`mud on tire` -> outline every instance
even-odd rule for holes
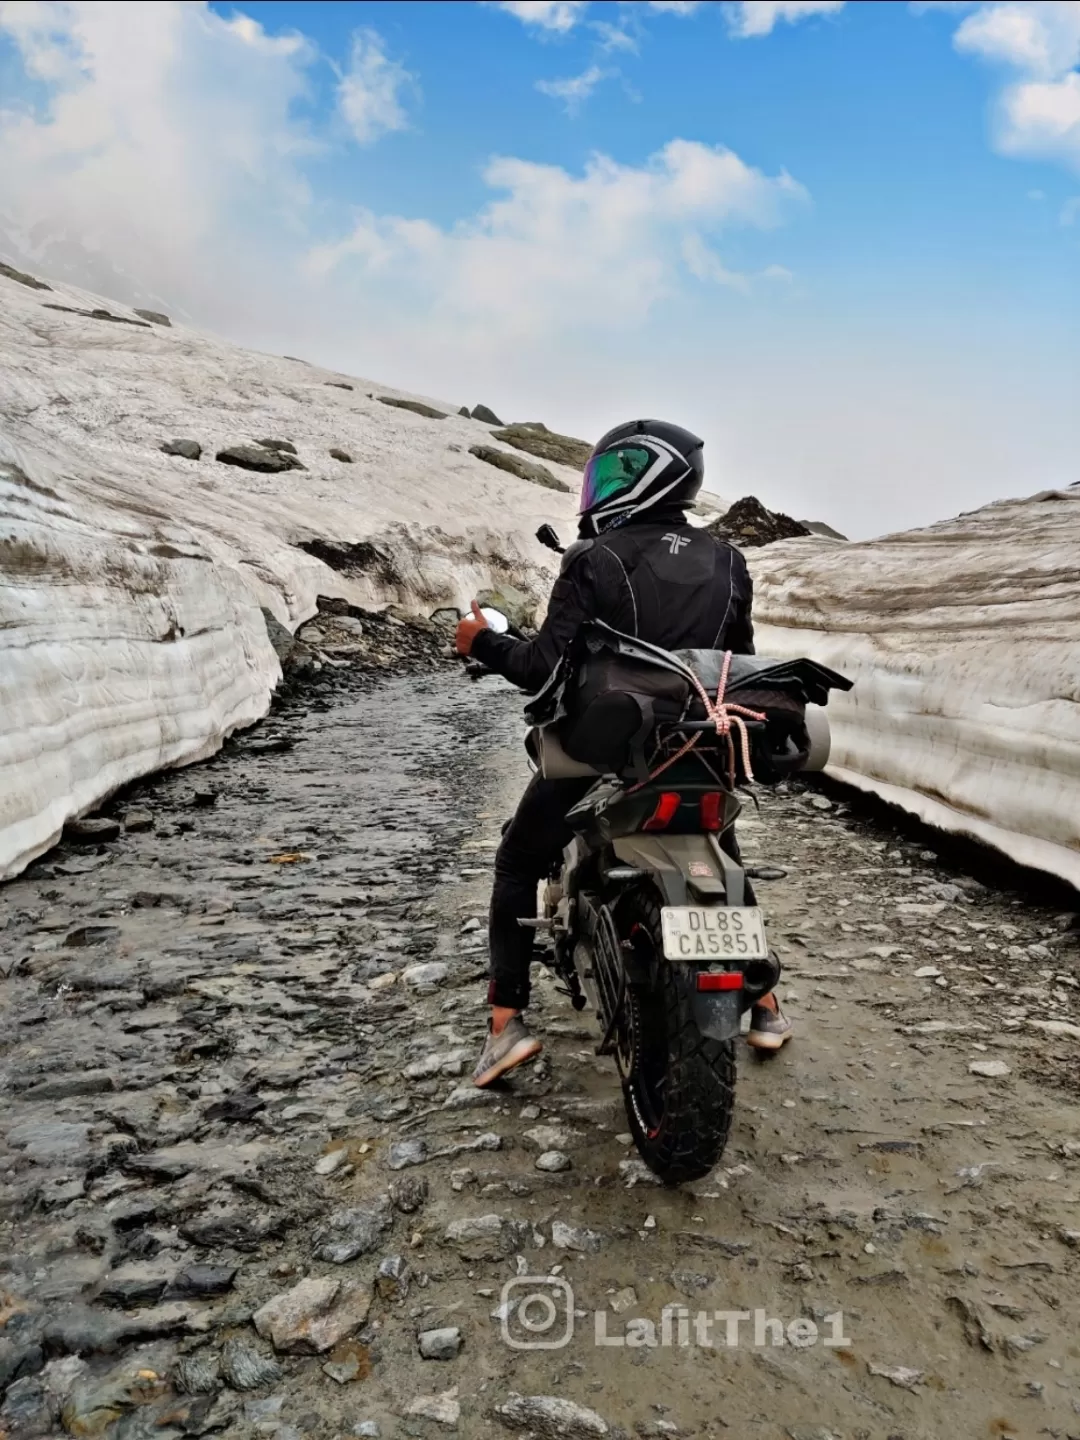
[[[710,1040],[699,1032],[692,1016],[692,973],[663,960],[659,903],[651,891],[628,896],[618,910],[619,934],[633,945],[639,965],[649,976],[647,985],[632,986],[629,1006],[634,1045],[634,1063],[624,1082],[624,1101],[636,1147],[650,1169],[668,1184],[684,1183],[704,1177],[717,1165],[724,1150],[732,1121],[736,1072],[734,1042]]]

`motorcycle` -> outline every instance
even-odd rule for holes
[[[545,778],[593,777],[595,782],[566,815],[575,835],[544,886],[537,919],[526,922],[537,934],[535,957],[550,968],[575,1010],[593,1010],[602,1033],[595,1053],[612,1056],[620,1076],[629,1128],[638,1152],[650,1170],[669,1185],[693,1181],[711,1173],[723,1154],[732,1122],[736,1081],[735,1046],[744,1013],[776,986],[781,972],[734,835],[742,804],[735,790],[735,771],[697,743],[715,731],[715,722],[683,719],[659,726],[654,743],[667,760],[643,779],[633,774],[606,775],[566,754],[554,725],[532,728],[526,746]],[[806,711],[810,743],[802,768],[822,769],[828,757],[828,727],[823,710],[811,704]],[[747,744],[766,727],[745,722]],[[488,622],[501,630],[506,619],[493,611]]]

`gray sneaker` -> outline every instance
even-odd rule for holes
[[[754,1049],[771,1052],[777,1051],[792,1038],[793,1028],[791,1020],[783,1014],[778,1004],[775,1011],[765,1006],[756,1005],[751,1008],[751,1020],[746,1042]]]
[[[535,1058],[543,1048],[541,1042],[529,1033],[521,1016],[513,1016],[497,1036],[489,1032],[479,1060],[473,1072],[473,1083],[479,1087],[485,1086],[512,1069]]]

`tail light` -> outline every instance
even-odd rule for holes
[[[700,991],[727,991],[742,990],[744,975],[739,971],[728,972],[703,972],[698,974],[696,978],[696,988]]]
[[[657,804],[651,816],[647,819],[642,827],[644,831],[657,831],[666,829],[671,822],[680,806],[681,800],[680,794],[676,792],[662,792],[658,798]]]
[[[702,830],[708,832],[717,832],[721,830],[724,816],[724,792],[710,792],[702,795],[700,799],[700,822]]]

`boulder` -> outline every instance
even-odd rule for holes
[[[158,448],[164,453],[196,461],[200,459],[202,452],[201,444],[197,440],[180,438],[162,442]]]
[[[274,449],[268,449],[260,445],[243,443],[225,447],[218,451],[215,458],[221,463],[263,473],[277,473],[282,471],[305,468],[294,455]]]
[[[408,399],[384,396],[378,396],[377,399],[382,403],[392,407],[407,410],[426,418],[437,419],[447,418],[446,413],[422,402]]]
[[[770,512],[756,497],[748,496],[738,500],[720,519],[707,526],[710,532],[743,548],[761,546],[780,540],[805,536],[811,533],[808,527],[780,512]]]
[[[537,424],[515,424],[492,432],[494,439],[554,463],[560,463],[579,470],[583,468],[593,449],[588,442],[552,432]]]
[[[338,447],[331,447],[328,452],[330,457],[342,463],[353,463],[352,456],[346,451]]]
[[[135,307],[133,313],[143,319],[151,323],[171,329],[171,321],[169,316],[165,313],[152,310]]]
[[[543,465],[525,460],[511,453],[486,445],[470,446],[469,454],[519,478],[548,488],[566,493],[571,493],[571,487],[556,477]]]
[[[497,426],[502,426],[504,422],[499,419],[490,408],[481,404],[474,407],[471,412],[471,418],[480,422]]]

